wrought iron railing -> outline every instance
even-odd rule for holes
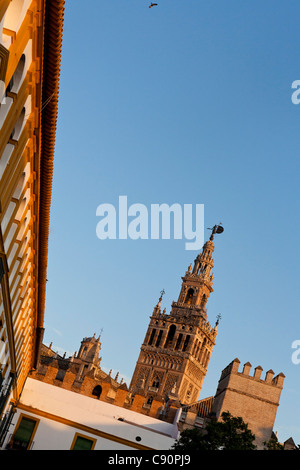
[[[14,415],[15,413],[15,409],[13,405],[12,404],[9,410],[2,418],[0,422],[0,448],[2,447],[8,432],[10,426]]]
[[[10,373],[9,379],[7,383],[1,386],[3,387],[0,390],[0,417],[2,413],[8,398],[12,387],[14,378],[14,374],[12,373]]]
[[[35,442],[36,441],[27,442],[29,441],[22,441],[18,439],[15,439],[15,438],[12,432],[8,437],[7,442],[7,443],[5,447],[5,450],[32,450],[34,446]]]

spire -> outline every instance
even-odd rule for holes
[[[193,274],[197,274],[197,275],[201,274],[207,278],[210,274],[214,264],[212,255],[214,251],[214,244],[213,240],[216,233],[221,234],[224,230],[220,223],[219,225],[216,225],[211,229],[212,233],[209,240],[204,244],[202,252],[196,258],[194,262]],[[214,278],[212,277],[211,281]]]
[[[159,299],[158,302],[154,308],[153,315],[158,314],[160,313],[161,309],[161,303],[163,296],[165,293],[164,289],[159,293],[161,294]]]
[[[221,316],[219,313],[217,316],[217,319],[214,327],[212,331],[215,333],[213,334],[217,334],[217,332],[218,328],[217,328],[221,318]]]
[[[214,265],[214,261],[212,256],[214,251],[214,244],[212,240],[211,239],[205,243],[203,247],[202,252],[198,255],[194,261],[194,265],[192,273],[197,275],[201,275],[204,277],[208,277]]]
[[[159,293],[161,294],[159,300],[159,305],[161,305],[161,301],[163,296],[164,296],[165,292],[163,288],[162,291]]]
[[[198,254],[194,262],[193,269],[190,265],[182,279],[183,281],[181,291],[178,299],[178,303],[191,308],[193,307],[200,308],[204,317],[206,318],[206,304],[211,292],[213,292],[213,284],[214,274],[211,272],[214,266],[214,261],[213,257],[214,249],[214,236],[223,232],[223,227],[219,224],[210,229],[212,232],[210,237],[203,246],[202,252]]]

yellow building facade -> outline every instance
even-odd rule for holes
[[[17,402],[29,371],[36,367],[43,335],[50,209],[56,125],[58,106],[59,82],[64,11],[64,0],[0,0],[0,90],[1,94],[0,119],[0,433],[5,424],[9,404]]]

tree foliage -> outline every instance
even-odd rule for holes
[[[264,441],[265,450],[284,450],[284,446],[277,441],[276,439],[272,438],[269,441],[265,442]]]
[[[212,421],[207,424],[204,432],[197,429],[187,429],[182,432],[179,438],[172,447],[172,449],[182,452],[188,451],[209,450],[255,450],[256,448],[253,442],[255,440],[255,436],[248,428],[248,426],[241,417],[234,417],[228,412],[222,412],[221,421]]]

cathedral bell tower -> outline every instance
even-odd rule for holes
[[[145,406],[151,405],[153,399],[171,399],[178,400],[183,404],[189,404],[197,401],[205,377],[217,334],[218,317],[213,328],[207,320],[206,304],[213,289],[213,276],[211,272],[214,265],[213,255],[214,249],[214,234],[223,232],[223,227],[217,224],[213,228],[211,237],[204,245],[202,251],[195,259],[194,266],[190,265],[182,280],[181,290],[177,302],[173,302],[170,314],[166,314],[166,308],[161,313],[161,303],[164,291],[153,311],[132,379],[129,391],[133,394],[145,395]]]

